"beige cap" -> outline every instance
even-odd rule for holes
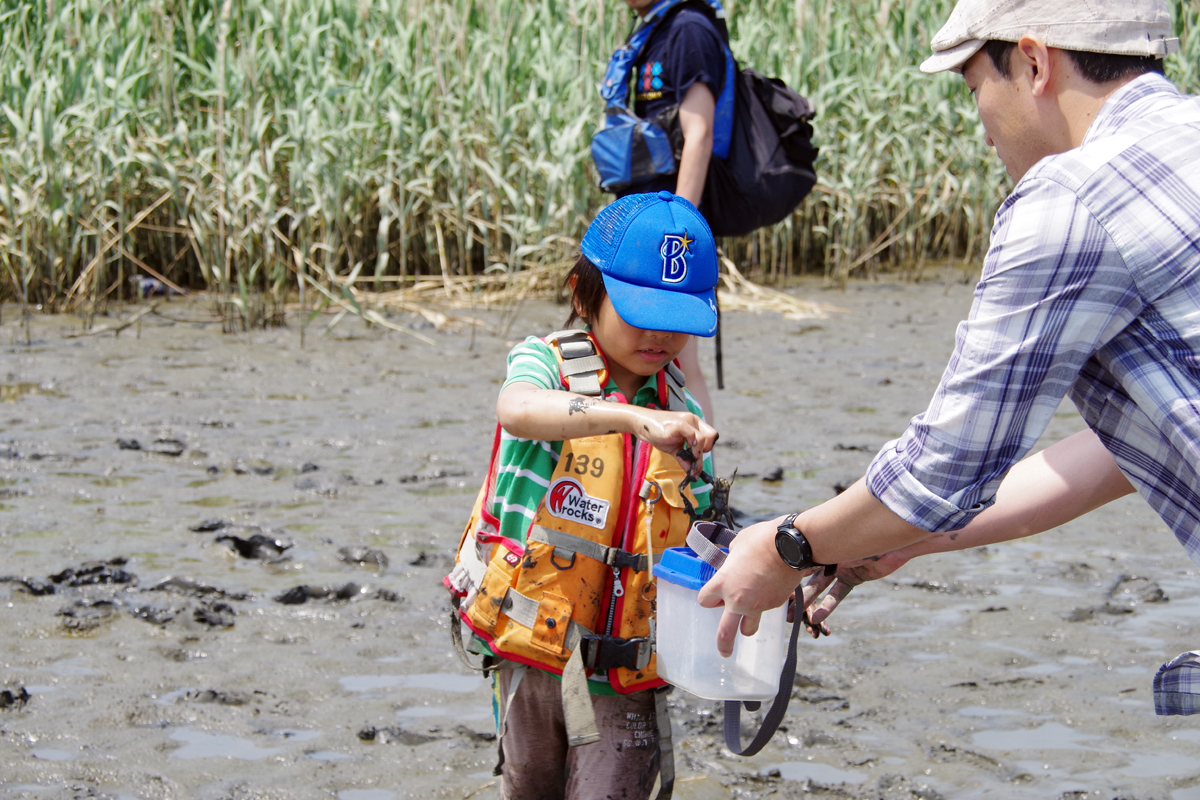
[[[1166,0],[960,0],[946,23],[932,41],[933,55],[921,64],[921,70],[928,73],[961,69],[963,64],[989,40],[1017,41],[1026,34],[1034,34],[1050,47],[1080,51],[1162,57],[1179,49],[1179,40],[1172,37],[1171,14]]]

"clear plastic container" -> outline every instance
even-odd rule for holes
[[[768,700],[776,697],[780,675],[787,652],[786,609],[781,607],[762,613],[759,631],[753,637],[737,636],[733,655],[724,659],[717,650],[716,635],[723,608],[703,608],[698,603],[698,592],[716,571],[688,547],[668,548],[652,571],[657,579],[657,674],[666,681],[703,698],[718,700]]]

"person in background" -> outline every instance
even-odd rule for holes
[[[998,211],[970,317],[959,326],[953,354],[928,409],[876,456],[863,479],[825,504],[741,531],[726,563],[700,594],[702,606],[724,606],[717,647],[728,655],[737,632],[754,633],[761,611],[781,605],[813,566],[840,564],[837,573],[804,594],[809,603],[831,579],[830,592],[812,613],[819,623],[856,583],[887,574],[913,556],[1008,540],[1047,530],[1135,490],[1156,510],[1195,562],[1200,562],[1200,138],[1200,98],[1182,96],[1163,74],[1163,57],[1178,48],[1166,0],[961,0],[931,44],[935,53],[921,65],[924,72],[958,71],[974,97],[986,135],[1016,185]],[[1188,653],[1167,664],[1155,679],[1156,710],[1163,714],[1199,711],[1200,656]],[[1024,460],[1067,394],[1090,428]]]
[[[630,187],[625,194],[666,190],[685,198],[697,207],[701,205],[709,163],[712,153],[715,103],[724,86],[726,62],[723,40],[707,13],[696,5],[685,2],[669,11],[647,43],[634,67],[634,114],[643,119],[651,119],[668,106],[679,105],[679,123],[685,142],[676,175],[659,177]],[[709,421],[713,421],[713,406],[706,382],[699,366],[697,341],[689,341],[680,359],[690,390],[702,406]],[[659,0],[625,0],[626,5],[643,18]]]

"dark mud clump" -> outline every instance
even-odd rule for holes
[[[459,738],[479,746],[495,742],[496,736],[493,732],[474,730],[465,725],[459,725],[447,734],[439,728],[433,728],[424,733],[420,733],[397,726],[367,726],[358,731],[357,736],[361,741],[385,744],[400,744],[408,746],[416,746],[443,739]]]
[[[250,596],[247,592],[232,592],[197,581],[193,578],[184,576],[170,576],[144,590],[199,597],[213,596],[233,600],[247,600]]]
[[[388,568],[389,560],[385,553],[377,549],[366,547],[356,547],[349,546],[340,548],[337,552],[339,560],[345,563],[369,568],[382,572]]]
[[[68,568],[48,578],[57,585],[74,588],[93,585],[112,584],[136,586],[138,582],[137,575],[120,568],[128,562],[123,558],[115,558],[108,561],[93,561],[85,562],[78,567]]]
[[[213,627],[228,628],[233,627],[236,612],[232,606],[222,601],[213,601],[200,604],[193,612],[193,618],[196,622]]]
[[[203,533],[219,531],[234,524],[231,521],[217,518],[212,518],[200,522],[195,525],[189,527],[190,531]]]
[[[1100,615],[1119,616],[1133,614],[1141,604],[1168,603],[1169,598],[1156,581],[1146,577],[1121,574],[1107,593],[1107,601],[1099,605],[1087,607],[1079,607],[1064,615],[1063,619],[1070,622],[1081,622],[1090,620]]]
[[[240,692],[229,692],[209,689],[189,690],[176,699],[176,703],[187,703],[212,704],[236,707],[245,705],[250,702],[250,697]]]
[[[369,597],[387,602],[399,602],[403,599],[393,591],[388,589],[380,589],[373,592],[369,587],[350,582],[340,586],[321,586],[299,585],[275,597],[274,601],[286,605],[300,605],[312,600],[324,600],[328,602],[351,601]]]
[[[31,696],[23,685],[14,689],[5,689],[0,692],[0,710],[18,710],[24,707],[29,701]]]
[[[114,601],[106,599],[79,599],[59,610],[58,615],[63,618],[63,626],[72,633],[81,634],[93,631],[117,616],[119,609]]]
[[[186,443],[178,439],[168,438],[158,438],[152,444],[143,446],[137,439],[128,439],[118,438],[116,442],[120,450],[140,451],[176,457],[186,451],[187,447]]]
[[[51,583],[46,583],[34,578],[13,576],[0,576],[0,582],[9,582],[17,584],[21,591],[36,596],[54,595],[56,591],[56,587]]]
[[[225,535],[216,537],[216,542],[224,544],[243,558],[270,561],[279,559],[286,551],[294,546],[293,541],[261,534],[254,534],[248,540],[234,535]]]
[[[444,552],[436,552],[422,551],[407,563],[411,566],[420,567],[440,567],[448,569],[454,566],[452,554]]]

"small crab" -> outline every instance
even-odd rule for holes
[[[675,455],[693,466],[688,472],[688,480],[699,479],[711,486],[709,505],[707,510],[702,514],[698,514],[685,495],[683,498],[685,509],[692,521],[709,521],[718,522],[732,530],[736,530],[738,526],[734,520],[729,502],[729,496],[732,485],[736,478],[736,469],[729,479],[711,476],[701,467],[696,471],[697,466],[702,464],[691,450],[685,447]]]

